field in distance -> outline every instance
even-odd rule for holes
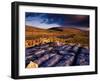
[[[82,44],[80,45],[85,46],[89,47],[89,29],[86,29],[81,27],[80,29],[77,27],[54,27],[47,29],[42,29],[37,27],[27,26],[26,24],[25,31],[25,45],[26,49],[28,47],[37,46],[35,45],[40,45],[51,42],[60,42],[66,44],[70,44],[68,43],[75,44]]]

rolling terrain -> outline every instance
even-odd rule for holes
[[[74,44],[80,43],[82,45],[90,47],[89,46],[89,31],[87,30],[82,30],[77,28],[71,27],[54,27],[47,29],[42,29],[35,27],[30,26],[26,26],[25,35],[25,46],[28,47],[29,47],[41,44],[52,42],[61,42],[67,44],[72,43],[76,43]]]

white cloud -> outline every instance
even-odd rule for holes
[[[48,19],[44,19],[39,16],[40,17],[35,16],[37,17],[27,17],[26,19],[26,23],[24,24],[31,26],[33,26],[46,29],[53,27],[59,27],[60,25],[56,23],[52,23],[50,24],[46,23],[48,22]]]
[[[53,24],[41,23],[40,21],[36,21],[35,19],[35,21],[33,20],[31,21],[26,21],[26,25],[33,26],[40,28],[49,29],[47,28],[55,27],[59,27],[61,25],[57,24],[51,23]]]

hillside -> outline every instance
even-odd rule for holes
[[[26,27],[25,33],[26,37],[25,35],[26,39],[26,45],[25,43],[26,47],[30,47],[36,45],[42,44],[50,42],[61,42],[66,44],[71,43],[79,43],[83,45],[89,46],[89,33],[88,29],[87,31],[76,28],[70,27],[54,27],[47,29],[42,29],[37,27],[27,26]]]

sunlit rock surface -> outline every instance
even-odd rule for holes
[[[31,61],[30,62],[27,66],[27,68],[38,68],[38,64],[35,63]]]

